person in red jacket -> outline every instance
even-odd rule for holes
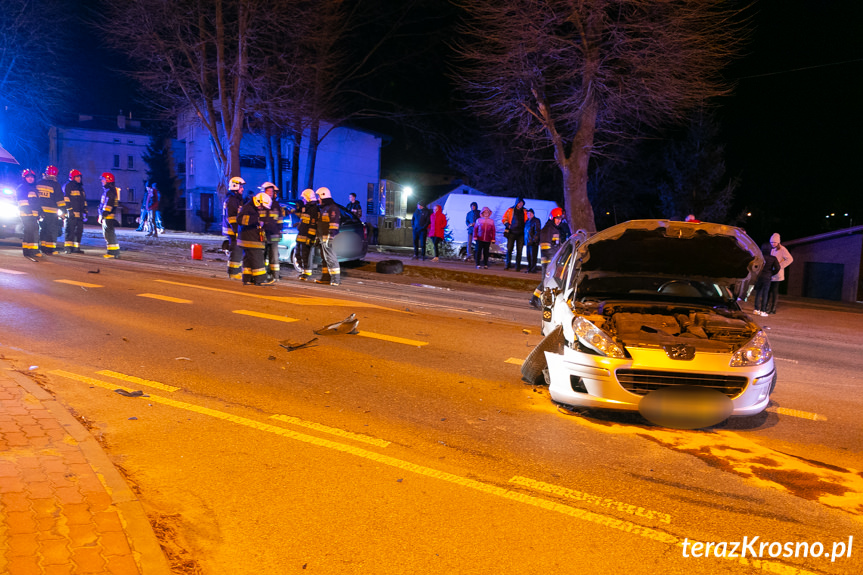
[[[445,236],[445,229],[447,225],[447,217],[443,214],[441,205],[435,205],[434,210],[430,217],[429,236],[432,239],[434,248],[434,257],[432,261],[439,261],[440,249],[440,244],[443,243]]]

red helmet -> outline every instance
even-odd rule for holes
[[[101,178],[106,180],[107,183],[113,183],[115,182],[115,178],[113,174],[109,172],[106,172],[101,174]]]
[[[69,175],[69,179],[71,180],[75,178],[75,177],[82,176],[82,174],[79,170],[75,169],[74,169],[70,171]]]
[[[559,208],[555,208],[551,211],[550,216],[552,218],[562,218],[563,216],[563,212],[562,208],[557,207]]]
[[[45,174],[49,176],[53,176],[55,177],[58,175],[59,171],[57,167],[52,165],[49,165],[45,170]]]
[[[37,176],[36,172],[30,169],[24,169],[22,173],[22,179],[26,179],[27,177],[31,177],[31,176],[35,178]]]

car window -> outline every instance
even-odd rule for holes
[[[571,242],[566,242],[561,248],[556,255],[555,260],[553,263],[554,267],[552,277],[558,286],[563,286],[572,258],[574,246]]]

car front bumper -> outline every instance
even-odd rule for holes
[[[769,405],[771,388],[776,376],[773,360],[757,366],[737,368],[728,366],[732,355],[725,353],[697,352],[692,360],[671,360],[661,348],[627,348],[632,358],[617,359],[580,352],[565,345],[561,354],[546,352],[549,376],[549,393],[555,402],[571,406],[629,411],[637,411],[642,398],[653,389],[682,385],[716,389],[730,398],[733,406],[732,415],[754,415],[764,410]]]

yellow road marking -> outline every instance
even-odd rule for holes
[[[785,415],[817,421],[825,421],[828,419],[824,416],[819,414],[798,410],[780,407],[768,407],[766,411],[775,413]]]
[[[583,501],[599,506],[609,508],[615,508],[619,511],[657,521],[671,525],[672,519],[669,514],[626,503],[612,499],[586,493],[561,486],[546,483],[525,477],[515,476],[509,482],[536,490],[555,494],[567,498],[579,501]]]
[[[3,273],[15,275],[27,275],[27,272],[26,272],[15,270],[0,268],[0,273]]]
[[[303,420],[290,416],[278,414],[270,416],[270,418],[330,434],[381,447],[386,447],[391,443],[388,441],[346,431],[341,429],[329,427],[313,422]]]
[[[268,319],[285,322],[292,322],[299,321],[298,319],[270,314],[268,314],[246,310],[234,310],[233,313],[238,314],[261,318]]]
[[[572,518],[632,534],[670,546],[683,546],[682,538],[662,530],[647,527],[607,515],[573,507],[450,473],[419,465],[364,449],[293,431],[288,429],[220,411],[159,396],[152,395],[147,398],[149,402],[162,404],[196,413],[317,446],[352,455],[404,471],[439,480],[490,495],[532,506],[543,510],[556,512]],[[809,571],[777,561],[718,557],[772,573],[793,573],[797,575],[816,575]],[[108,382],[60,370],[51,370],[51,374],[111,390],[118,388]],[[693,538],[688,538],[690,542],[698,541]]]
[[[524,361],[523,359],[513,358],[509,358],[504,361],[504,363],[505,363],[522,366],[521,365],[525,362]]]
[[[137,377],[108,370],[102,370],[95,373],[126,381],[137,385],[141,385],[170,392],[176,391],[181,388],[160,383],[155,381],[143,379]]]
[[[84,287],[89,288],[99,288],[104,287],[103,285],[93,284],[88,283],[69,280],[59,279],[61,280],[54,280],[55,282]]]
[[[243,291],[231,290],[164,280],[153,280],[162,283],[210,291],[225,293],[274,301],[295,305],[306,306],[349,307],[358,307],[379,309],[404,313],[410,313],[365,302],[360,301],[329,298],[313,297],[299,297],[273,296],[256,293],[249,291]]]
[[[160,300],[176,303],[182,303],[189,304],[193,303],[192,300],[171,297],[157,294],[144,293],[142,294],[138,294],[137,293],[138,297],[143,297]]]
[[[421,341],[380,334],[364,331],[360,331],[356,334],[363,337],[376,339],[409,345],[416,346],[421,346],[428,345],[428,342]]]

